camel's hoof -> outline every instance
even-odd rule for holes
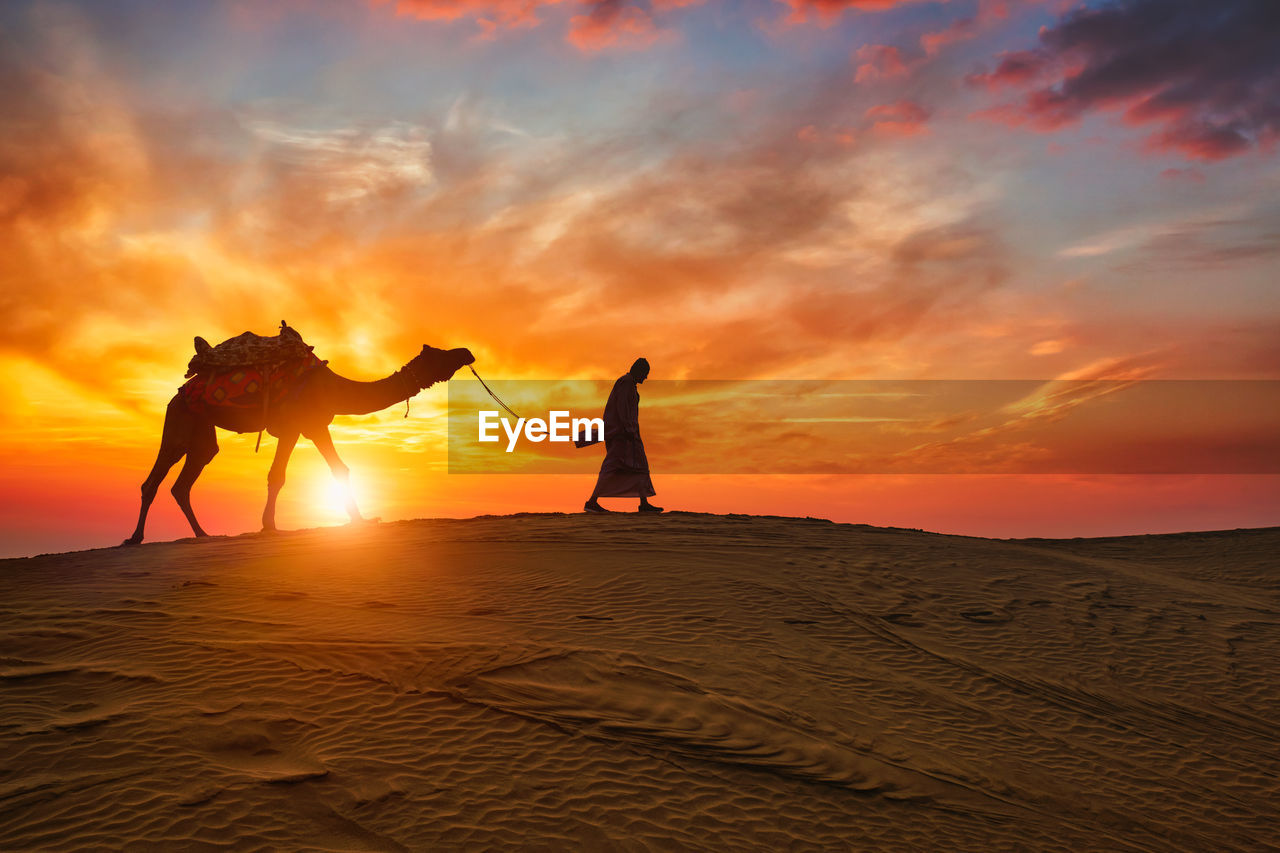
[[[121,543],[119,547],[123,547],[134,546],[141,544],[141,537],[136,538],[132,537],[125,540]]]
[[[268,535],[274,535],[279,533],[278,528],[274,527],[264,527],[260,532],[261,534]]]
[[[363,525],[372,525],[380,523],[380,517],[363,517],[363,516],[351,520],[348,524],[348,526],[357,527]]]

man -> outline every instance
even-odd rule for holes
[[[639,512],[660,513],[663,509],[648,502],[648,498],[656,494],[650,478],[648,463],[640,434],[638,420],[639,395],[637,386],[645,381],[651,370],[646,358],[638,358],[629,371],[615,382],[607,401],[603,415],[606,452],[594,491],[584,505],[584,511],[591,513],[604,513],[611,512],[597,503],[600,497],[640,497]]]

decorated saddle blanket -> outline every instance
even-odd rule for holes
[[[314,369],[326,363],[316,357],[297,331],[282,323],[280,335],[269,337],[247,332],[227,340],[214,347],[198,336],[195,340],[196,355],[190,361],[186,376],[190,378],[179,390],[189,408],[197,412],[208,406],[263,409],[272,407],[293,395],[303,386]]]

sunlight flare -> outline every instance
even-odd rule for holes
[[[349,500],[355,496],[350,482],[343,483],[335,479],[330,479],[321,487],[319,505],[326,515],[335,516],[342,520],[347,520],[346,508]]]

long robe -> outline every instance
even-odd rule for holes
[[[595,491],[595,497],[648,497],[656,494],[650,478],[648,463],[640,433],[638,420],[639,396],[636,380],[628,373],[619,378],[612,388],[603,413],[606,454],[601,467]]]

